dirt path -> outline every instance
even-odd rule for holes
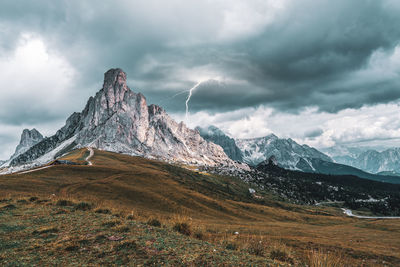
[[[88,162],[88,165],[93,165],[91,161],[89,161],[93,156],[94,155],[94,151],[91,147],[87,147],[87,148],[90,153],[86,158],[85,160]]]
[[[17,173],[20,174],[24,174],[33,172],[45,169],[52,167],[54,166],[52,165],[48,165],[50,166],[46,166],[38,168],[25,171]]]

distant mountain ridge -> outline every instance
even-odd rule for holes
[[[387,172],[400,173],[400,148],[390,148],[381,152],[371,149],[366,150],[355,153],[336,155],[332,158],[336,161],[335,162],[348,165],[372,173],[383,173]]]
[[[307,145],[300,145],[291,139],[282,139],[273,134],[264,137],[247,139],[237,139],[233,140],[226,135],[221,130],[214,126],[211,126],[200,131],[200,134],[206,139],[210,141],[216,142],[224,148],[228,150],[236,146],[242,153],[244,162],[254,167],[260,164],[268,164],[272,162],[277,166],[289,170],[299,171],[307,173],[318,173],[330,175],[352,175],[371,180],[393,183],[400,183],[400,178],[395,173],[387,173],[373,174],[352,166],[335,162],[328,156],[318,150]],[[220,141],[230,139],[232,140],[229,143]],[[360,151],[355,149],[354,151]]]
[[[300,145],[291,139],[282,139],[273,134],[264,137],[247,139],[233,139],[228,136],[221,130],[214,126],[210,126],[206,128],[197,127],[201,136],[205,139],[214,142],[222,147],[228,156],[232,159],[243,162],[250,165],[255,166],[272,156],[274,156],[279,166],[288,169],[312,172],[316,171],[312,164],[313,164],[311,159],[318,159],[329,162],[333,162],[330,157],[315,149],[306,145]]]
[[[300,145],[291,139],[282,139],[273,134],[264,137],[247,139],[236,139],[236,143],[243,153],[243,159],[245,163],[255,166],[274,155],[280,166],[287,169],[300,170],[305,170],[309,171],[314,169],[309,159],[317,158],[325,161],[332,162],[332,159],[318,150],[307,145]]]
[[[32,163],[43,163],[74,149],[88,146],[99,149],[163,160],[170,162],[178,162],[188,164],[203,164],[213,166],[238,166],[226,155],[221,147],[205,140],[199,135],[198,131],[187,128],[183,122],[177,123],[160,107],[156,105],[148,105],[144,96],[140,93],[135,93],[126,85],[126,73],[118,69],[111,69],[105,73],[103,87],[94,97],[90,97],[82,112],[75,112],[68,118],[65,125],[52,136],[42,140],[10,161],[10,166]]]

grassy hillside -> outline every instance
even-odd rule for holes
[[[99,208],[108,209],[115,213],[125,216],[133,214],[137,224],[145,223],[152,218],[162,222],[170,235],[178,221],[183,221],[191,226],[191,241],[201,236],[202,241],[218,246],[229,252],[243,253],[263,258],[267,264],[271,260],[283,263],[306,264],[311,265],[322,260],[329,261],[338,260],[346,265],[383,266],[387,263],[394,265],[400,261],[400,222],[396,220],[362,220],[344,217],[339,209],[307,206],[299,206],[277,201],[275,197],[268,192],[234,178],[211,175],[205,175],[186,169],[156,161],[96,150],[92,160],[93,166],[82,165],[68,166],[59,165],[31,173],[0,176],[0,198],[11,199],[17,208],[14,215],[0,214],[1,225],[10,225],[12,221],[24,224],[21,220],[24,216],[11,217],[16,214],[23,214],[31,209],[43,209],[35,204],[19,207],[14,199],[34,196],[55,203],[59,200],[87,201]],[[69,160],[82,160],[86,154],[86,148],[67,156]],[[257,190],[255,195],[249,194],[249,186]],[[85,217],[88,223],[94,222],[90,214]],[[60,241],[62,237],[57,235],[54,242]],[[187,246],[188,253],[195,247]],[[54,205],[50,205],[46,208],[52,209]],[[54,217],[50,211],[47,216]]]
[[[45,201],[41,199],[18,199],[17,201],[7,200],[0,204],[0,262],[2,266],[63,266],[126,265],[135,266],[139,265],[152,266],[216,266],[224,264],[229,265],[262,266],[266,264],[273,264],[273,261],[241,251],[229,250],[220,245],[216,245],[196,239],[180,233],[155,220],[151,220],[146,223],[137,222],[132,215],[126,216],[119,214],[112,214],[108,209],[94,209],[86,203],[74,203],[66,201]]]

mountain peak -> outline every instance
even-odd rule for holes
[[[176,123],[161,107],[154,105],[147,106],[145,97],[140,93],[136,93],[130,90],[126,83],[126,73],[122,70],[117,68],[108,70],[104,75],[104,82],[103,87],[94,97],[90,97],[82,112],[72,114],[67,120],[65,125],[52,136],[44,140],[10,162],[11,166],[29,163],[37,163],[44,164],[46,160],[52,159],[57,155],[73,149],[90,146],[98,149],[163,160],[188,164],[215,166],[236,166],[237,164],[229,158],[221,147],[203,139],[197,131],[187,128],[184,123]]]
[[[116,84],[120,85],[125,84],[126,86],[126,74],[122,69],[118,68],[111,68],[113,69],[109,69],[104,75],[104,81],[103,88],[109,87],[110,85],[112,86]]]
[[[32,142],[41,141],[43,138],[42,134],[37,130],[34,127],[32,130],[26,129],[24,129],[21,135],[20,144],[21,145],[28,145],[32,143]]]
[[[120,68],[113,68],[104,73],[104,80],[103,87],[99,92],[104,95],[101,100],[103,106],[106,110],[114,112],[122,107],[122,105],[118,105],[118,103],[122,103],[127,100],[128,96],[125,94],[134,94],[127,85],[126,81],[127,79],[126,73]]]
[[[20,141],[17,147],[16,148],[15,153],[11,156],[10,160],[14,159],[15,158],[24,153],[30,148],[44,139],[44,138],[40,132],[34,128],[32,130],[26,129],[23,130],[21,136]]]

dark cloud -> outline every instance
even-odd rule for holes
[[[41,0],[34,3],[27,1],[3,1],[0,5],[0,32],[5,34],[7,41],[0,41],[0,53],[5,55],[14,48],[20,35],[25,32],[33,32],[42,38],[50,49],[62,54],[77,72],[70,89],[78,103],[72,106],[79,111],[89,95],[93,94],[101,87],[102,74],[111,67],[121,67],[126,71],[132,88],[145,94],[150,102],[159,103],[172,112],[184,112],[186,95],[182,94],[170,99],[172,95],[190,88],[200,79],[222,77],[222,82],[206,83],[196,90],[190,103],[191,111],[206,110],[217,112],[265,104],[280,110],[296,112],[307,106],[316,106],[322,111],[335,112],[348,107],[357,108],[365,104],[385,103],[399,98],[398,75],[381,80],[376,72],[368,76],[376,79],[357,79],[356,73],[368,67],[371,56],[377,51],[384,51],[384,55],[390,56],[400,41],[400,28],[399,6],[393,1],[340,0],[336,1],[288,1],[284,7],[278,10],[272,20],[257,27],[249,27],[249,33],[231,33],[226,30],[226,11],[238,3],[234,1],[211,3],[173,0],[166,3],[155,1],[103,1],[99,5],[89,1],[49,1]],[[0,120],[7,123],[18,123],[26,119],[33,123],[37,120],[56,120],[72,111],[71,101],[65,101],[66,107],[56,114],[42,116],[39,109],[35,112],[10,112],[10,117],[3,111]],[[249,22],[244,19],[233,28],[244,25]],[[249,0],[248,6],[256,4]]]
[[[304,137],[307,138],[315,139],[315,138],[320,136],[322,135],[324,131],[322,129],[318,128],[310,130],[306,132],[305,131]]]

